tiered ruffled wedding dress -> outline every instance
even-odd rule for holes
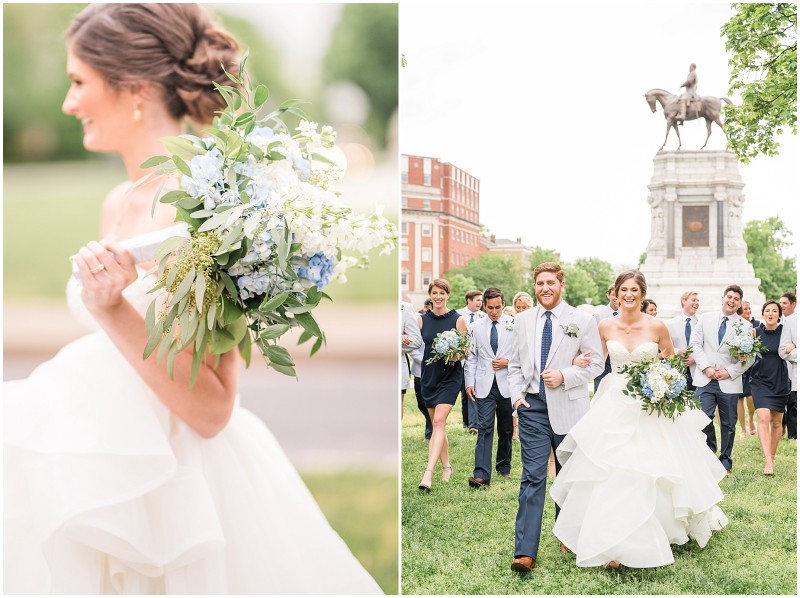
[[[640,401],[623,394],[628,377],[616,372],[621,365],[657,355],[658,345],[654,342],[643,343],[630,352],[619,342],[610,339],[607,344],[613,372],[604,378],[588,412],[571,430],[556,452],[564,465],[551,488],[551,495],[561,508],[553,533],[576,555],[577,566],[601,566],[612,561],[639,568],[667,565],[675,562],[670,544],[684,544],[692,537],[702,548],[709,540],[713,530],[720,530],[728,520],[716,504],[724,497],[718,483],[726,476],[724,467],[706,445],[703,429],[710,421],[701,410],[686,411],[674,420],[643,412]]]
[[[96,331],[64,347],[54,358],[38,367],[29,378],[4,384],[4,589],[6,593],[192,593],[364,594],[382,592],[329,524],[271,433],[255,415],[237,406],[227,427],[212,440],[201,438],[157,399],[102,331]],[[144,309],[152,297],[144,295],[151,284],[141,278],[125,291],[129,300]],[[80,305],[79,288],[74,282],[67,288],[71,306]]]

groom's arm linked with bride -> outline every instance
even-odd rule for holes
[[[519,433],[523,468],[516,522],[514,558],[511,569],[525,574],[535,567],[540,538],[550,451],[556,449],[570,429],[589,409],[588,384],[604,370],[604,359],[597,323],[592,316],[561,301],[562,280],[556,282],[558,272],[542,271],[536,277],[552,278],[556,295],[540,297],[540,305],[518,315],[515,326],[513,347],[508,369],[508,378],[512,404],[517,408]],[[584,368],[573,364],[574,357],[588,352],[592,361]],[[562,466],[556,461],[556,476]]]

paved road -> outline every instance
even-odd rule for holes
[[[358,317],[376,324],[367,329],[348,327],[346,318],[334,312],[328,312],[319,320],[328,337],[328,346],[310,359],[305,345],[293,349],[293,343],[286,343],[297,363],[298,380],[273,372],[254,356],[252,366],[243,372],[240,387],[241,404],[255,413],[266,422],[298,469],[305,471],[328,470],[332,468],[369,468],[390,472],[397,472],[399,453],[399,393],[394,331],[397,327],[395,311],[384,308],[365,309]],[[53,306],[44,311],[49,316],[42,318],[42,306],[6,306],[4,317],[4,380],[25,377],[38,364],[54,355],[58,348],[82,332],[63,310]],[[31,328],[34,315],[38,314],[37,330]]]

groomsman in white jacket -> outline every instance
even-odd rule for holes
[[[752,357],[744,362],[738,361],[730,355],[728,342],[737,334],[752,335],[752,324],[736,314],[742,299],[742,289],[737,285],[730,285],[724,291],[721,310],[707,313],[701,315],[692,333],[690,345],[696,362],[694,384],[704,412],[712,421],[704,430],[709,448],[716,454],[717,444],[713,421],[715,410],[719,407],[720,418],[721,442],[719,459],[730,475],[733,466],[732,455],[737,417],[738,396],[742,391],[742,376],[753,362]]]
[[[496,416],[497,421],[498,441],[495,468],[499,476],[510,478],[513,427],[512,412],[508,382],[508,361],[513,345],[513,318],[503,314],[504,296],[500,289],[491,287],[485,290],[483,296],[483,307],[488,317],[480,318],[467,326],[472,335],[472,350],[465,364],[464,376],[467,396],[476,404],[478,436],[475,451],[475,465],[473,475],[467,481],[472,488],[486,487],[490,485],[492,469],[492,449]]]
[[[696,291],[687,291],[682,294],[680,299],[682,308],[682,312],[667,322],[667,325],[674,348],[675,352],[682,355],[688,347],[691,341],[692,332],[696,325],[698,320],[697,312],[700,304],[699,295]],[[696,360],[691,354],[686,361],[689,367],[688,383],[691,390],[695,390],[694,380],[696,365]]]

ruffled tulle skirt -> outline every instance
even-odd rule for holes
[[[576,556],[577,566],[601,566],[613,560],[630,567],[655,567],[674,563],[670,544],[683,544],[693,539],[703,548],[714,530],[720,530],[728,521],[717,504],[724,496],[718,484],[727,474],[718,459],[707,447],[703,429],[711,420],[700,410],[687,411],[673,420],[643,412],[640,402],[622,394],[628,377],[613,373],[604,378],[588,412],[571,430],[556,452],[563,467],[549,491],[561,510],[553,532]]]
[[[68,345],[55,358],[36,369],[28,379],[4,384],[4,589],[6,593],[106,593],[139,594],[173,593],[352,594],[380,593],[380,589],[331,527],[271,433],[256,416],[237,406],[227,427],[213,439],[202,439],[158,401],[103,333],[97,332]]]

